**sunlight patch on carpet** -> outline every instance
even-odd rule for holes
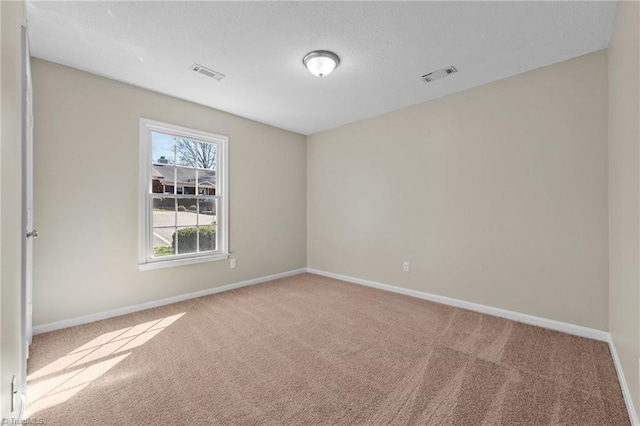
[[[40,411],[62,403],[68,400],[97,379],[101,377],[118,364],[132,354],[132,351],[148,342],[184,315],[185,312],[178,314],[143,323],[102,334],[31,374],[27,376],[29,406],[27,415],[33,415]]]

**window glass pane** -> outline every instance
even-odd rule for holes
[[[188,167],[197,167],[198,155],[197,144],[191,140],[183,138],[176,138],[176,146],[177,164],[181,166]]]
[[[199,212],[199,233],[200,237],[199,242],[199,252],[213,251],[216,250],[216,229],[217,225],[216,214],[216,199],[206,199],[204,200],[199,200],[198,206]]]
[[[199,252],[213,251],[216,250],[216,227],[212,225],[208,226],[201,226],[198,228],[199,232]]]
[[[199,212],[199,223],[201,226],[214,225],[216,224],[216,210],[215,199],[208,199],[204,200],[200,200],[198,204]]]
[[[153,132],[151,133],[152,141],[152,162],[155,164],[173,165],[175,163],[174,158],[174,137],[160,133]]]
[[[216,172],[213,170],[198,170],[198,191],[199,195],[216,195]]]
[[[197,213],[197,198],[178,198],[177,226],[193,226],[197,225],[198,216]]]
[[[174,234],[173,239],[174,247],[178,246],[177,247],[176,254],[180,254],[193,253],[197,252],[197,242],[198,234],[196,225],[191,227],[178,228],[177,232]]]
[[[174,198],[158,197],[152,198],[152,233],[153,257],[171,256],[174,252],[171,242],[171,238],[175,230],[176,215],[175,210],[176,201]]]
[[[193,169],[179,167],[176,169],[177,183],[176,189],[178,194],[182,194],[187,195],[187,194],[196,195],[196,177],[197,171]]]
[[[196,142],[196,148],[198,157],[197,166],[198,168],[214,170],[216,169],[217,161],[217,144],[212,143]]]
[[[151,188],[152,193],[161,194],[171,194],[175,193],[174,185],[176,172],[175,167],[156,164],[152,164],[150,167],[150,174],[152,183]]]
[[[175,231],[175,228],[153,228],[153,257],[158,257],[169,256],[175,254],[174,249],[172,243],[172,237]]]
[[[155,228],[158,227],[175,227],[176,223],[175,205],[176,201],[174,198],[156,198],[154,197],[152,202],[153,222],[152,226]]]

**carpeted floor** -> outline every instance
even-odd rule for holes
[[[629,421],[607,344],[309,274],[305,274],[34,337],[29,364],[27,417],[39,418],[47,425],[305,425],[629,425]]]

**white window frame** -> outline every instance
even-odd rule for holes
[[[147,270],[213,261],[224,260],[229,257],[228,246],[228,202],[229,198],[228,189],[228,137],[152,120],[140,117],[139,156],[139,270]],[[218,145],[216,172],[216,197],[218,201],[216,207],[216,231],[217,243],[215,252],[195,253],[152,258],[153,246],[151,237],[153,224],[151,200],[151,190],[152,184],[150,172],[152,161],[152,132],[162,133],[204,142],[212,142]]]

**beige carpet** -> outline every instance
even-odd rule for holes
[[[282,425],[625,425],[629,422],[607,344],[313,275],[305,274],[34,337],[29,364],[28,416],[39,418],[47,425]]]

